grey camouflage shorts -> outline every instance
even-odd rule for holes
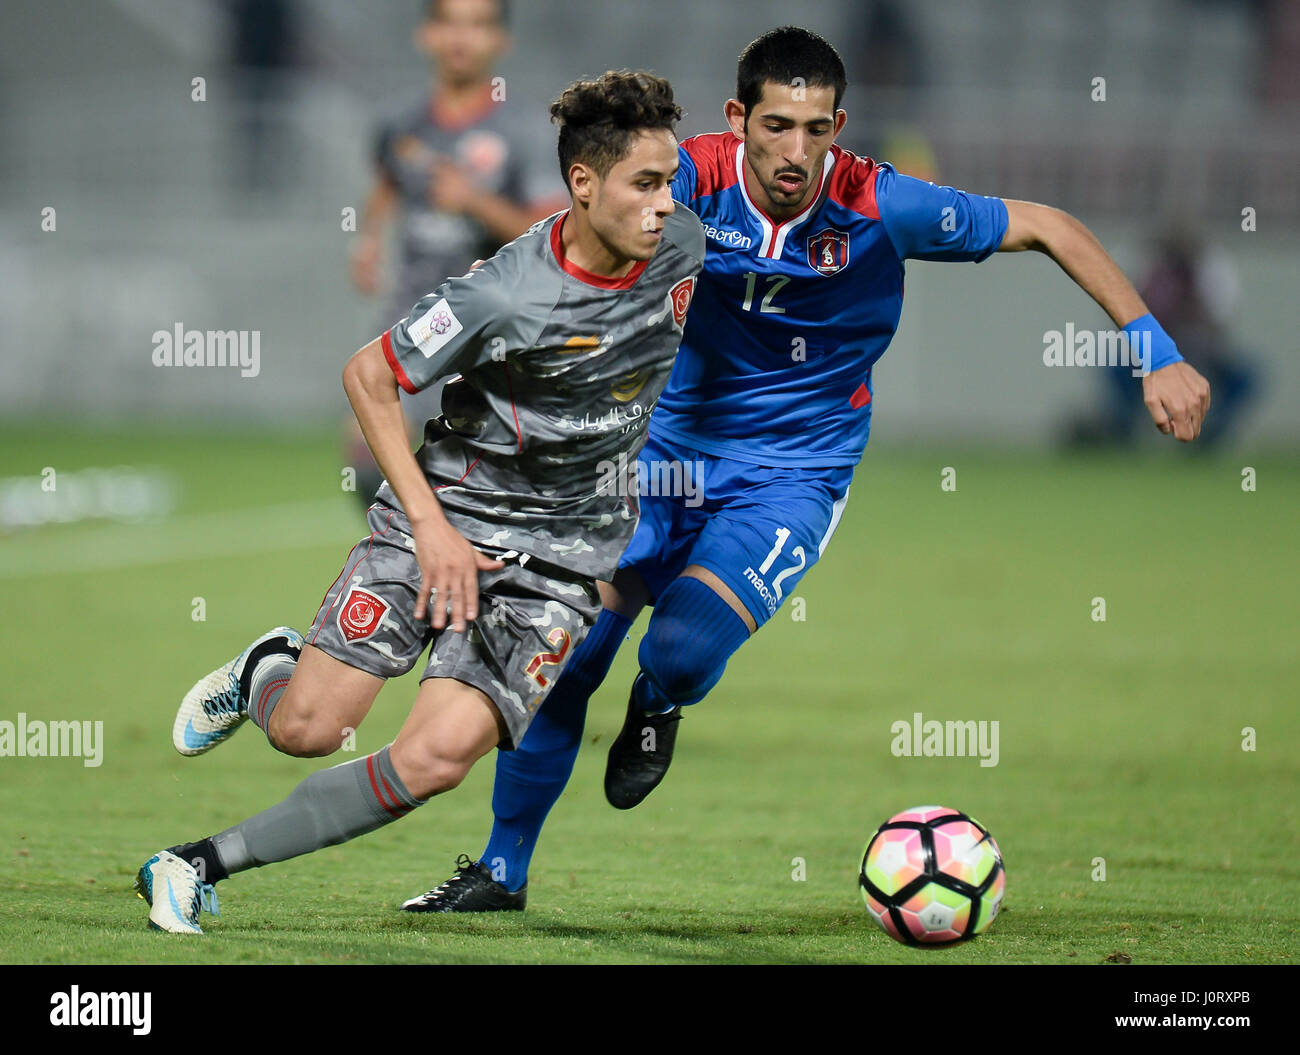
[[[401,511],[378,502],[367,511],[371,535],[354,546],[339,576],[329,589],[306,636],[309,643],[342,662],[386,679],[412,671],[427,645],[433,643],[422,679],[448,676],[478,688],[492,699],[505,720],[511,739],[499,746],[510,750],[520,742],[539,706],[575,649],[600,613],[601,602],[594,582],[525,556],[509,559],[501,569],[479,572],[479,617],[462,633],[433,630],[427,621],[416,623],[413,614],[421,578],[407,519]],[[483,553],[500,558],[503,550],[479,545]]]

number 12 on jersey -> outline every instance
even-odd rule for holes
[[[760,313],[785,313],[785,308],[773,306],[773,300],[776,295],[790,280],[789,276],[779,275],[769,275],[767,279],[767,290],[760,303],[759,309]],[[746,293],[742,305],[742,310],[751,311],[756,290],[758,278],[757,273],[751,271],[745,273],[746,285]]]

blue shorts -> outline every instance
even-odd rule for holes
[[[634,569],[647,584],[652,602],[691,563],[714,572],[745,604],[759,627],[766,623],[824,551],[844,510],[854,467],[814,468],[771,467],[719,457],[651,436],[638,458],[641,519],[618,567]]]

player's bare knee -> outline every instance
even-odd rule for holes
[[[290,710],[283,712],[278,707],[269,722],[268,738],[276,749],[291,756],[304,758],[328,756],[341,746],[343,738],[339,730],[332,728],[330,723],[321,721],[318,717]]]
[[[458,752],[441,749],[435,745],[413,744],[401,744],[400,737],[391,750],[391,757],[399,775],[411,793],[417,798],[424,799],[454,789],[462,782],[472,766],[474,760],[467,756],[461,757]]]
[[[419,798],[425,798],[452,790],[463,781],[469,770],[469,765],[444,759],[435,759],[430,762],[423,772],[424,780],[419,791],[414,792]]]

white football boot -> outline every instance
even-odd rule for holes
[[[219,915],[215,887],[211,884],[203,883],[194,867],[170,851],[163,850],[149,859],[138,872],[134,886],[138,895],[150,905],[149,928],[175,933],[188,934],[203,934],[198,922],[200,910],[206,910],[215,915]]]
[[[178,752],[187,757],[202,754],[228,739],[248,717],[248,702],[241,688],[241,680],[249,667],[272,653],[284,653],[297,659],[304,642],[302,635],[288,627],[278,627],[257,639],[236,658],[211,673],[194,685],[184,697],[175,718],[173,728],[173,744]]]

